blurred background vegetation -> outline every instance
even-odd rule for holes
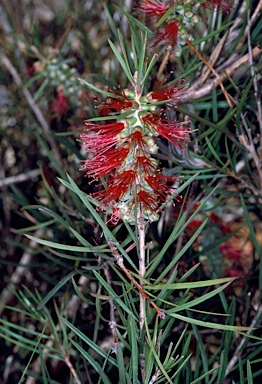
[[[103,253],[104,242],[100,226],[76,193],[57,178],[68,180],[66,174],[70,175],[80,190],[89,195],[97,187],[78,170],[86,156],[79,141],[79,134],[84,128],[84,120],[98,115],[96,96],[79,82],[79,78],[86,79],[100,88],[103,84],[126,87],[126,79],[108,44],[109,37],[118,46],[118,27],[124,36],[126,46],[130,47],[131,33],[139,41],[141,24],[151,37],[152,26],[142,19],[134,20],[134,1],[48,0],[0,0],[0,222],[0,275],[0,382],[4,384],[31,383],[97,383],[124,382],[117,368],[115,357],[111,357],[112,335],[109,324],[111,309],[105,286],[92,271],[96,269],[119,296],[123,285],[128,292],[123,300],[132,312],[136,298],[128,291],[130,283],[111,262],[111,257]],[[152,224],[146,235],[151,261],[157,256],[178,223],[177,234],[149,275],[152,281],[162,275],[162,281],[202,281],[210,278],[239,277],[230,287],[208,302],[208,313],[193,313],[198,320],[220,323],[225,321],[218,313],[231,313],[226,324],[256,327],[248,333],[254,338],[247,338],[240,334],[190,325],[186,330],[184,320],[164,323],[161,351],[166,351],[171,342],[177,346],[176,356],[191,356],[186,362],[178,361],[175,371],[181,366],[180,374],[173,377],[174,383],[260,383],[262,375],[261,303],[262,283],[262,185],[261,38],[262,34],[261,3],[254,0],[236,3],[230,15],[204,10],[197,43],[198,50],[216,69],[230,97],[230,107],[214,77],[189,47],[183,47],[181,57],[172,57],[166,69],[165,76],[172,71],[172,79],[185,79],[189,90],[184,96],[184,105],[168,112],[178,118],[185,115],[192,121],[192,138],[187,154],[180,154],[166,142],[159,143],[162,164],[172,173],[182,176],[184,181],[195,178],[182,192],[184,202],[166,207],[158,224]],[[201,297],[210,290],[200,286],[185,292],[176,289],[161,297],[177,304]],[[111,230],[124,247],[130,246],[133,232],[128,226],[119,226]],[[123,362],[129,366],[131,341],[118,335],[126,349]],[[56,249],[28,238],[26,234],[66,246]],[[88,245],[101,246],[101,252],[89,253],[73,248]],[[206,226],[189,247],[183,248],[206,219]],[[162,61],[160,56],[151,76],[152,83]],[[130,247],[129,259],[136,263],[136,252]],[[116,322],[126,323],[120,309]],[[195,307],[200,311],[207,311],[205,302]],[[168,268],[176,256],[176,264]],[[182,227],[190,217],[190,224]],[[69,359],[75,369],[70,369]],[[148,55],[155,53],[152,47]]]

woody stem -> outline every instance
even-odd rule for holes
[[[145,261],[145,226],[144,219],[140,211],[140,216],[138,220],[139,245],[139,267],[140,285],[143,289],[144,284],[143,279],[145,275],[146,270]],[[145,380],[145,367],[144,363],[145,355],[145,345],[143,341],[143,331],[145,320],[145,302],[146,300],[144,296],[141,291],[139,291],[140,303],[140,322],[139,320],[140,330],[141,352],[140,365],[142,378],[142,382],[146,381]]]
[[[144,220],[141,216],[138,223],[139,241],[139,274],[141,278],[145,276],[146,269],[145,264],[145,227]],[[141,333],[144,325],[145,317],[145,297],[140,292],[140,329]],[[143,284],[143,279],[141,279],[140,281],[140,285],[143,289],[144,282]]]

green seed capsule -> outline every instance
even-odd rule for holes
[[[156,106],[154,105],[146,104],[148,105],[143,104],[145,105],[141,105],[141,109],[144,111],[147,111],[152,112],[156,110]]]
[[[187,40],[188,38],[188,33],[183,31],[184,32],[180,33],[180,38],[183,40]]]
[[[199,16],[195,15],[191,18],[191,22],[195,25],[199,23],[200,23],[201,19]]]
[[[135,96],[135,92],[131,90],[127,89],[124,89],[123,92],[124,95],[129,98],[134,98]]]
[[[192,9],[191,4],[186,4],[184,8],[184,14],[187,18],[191,18],[193,16],[193,12]]]
[[[138,124],[138,119],[135,117],[129,117],[127,121],[126,122],[128,127],[132,127]]]
[[[180,11],[184,9],[184,6],[182,2],[177,2],[175,5],[175,9],[176,11]]]

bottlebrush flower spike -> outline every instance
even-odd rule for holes
[[[104,124],[95,124],[87,121],[87,131],[81,135],[83,146],[91,156],[83,163],[82,170],[86,171],[86,175],[96,180],[102,177],[106,177],[107,187],[93,194],[101,203],[102,208],[113,212],[111,220],[114,224],[121,218],[127,222],[134,223],[141,217],[150,221],[154,221],[158,219],[157,209],[174,193],[174,183],[177,177],[161,175],[158,162],[152,155],[159,151],[155,141],[155,136],[162,136],[182,150],[186,147],[189,140],[189,122],[168,122],[162,111],[157,110],[157,105],[166,100],[176,103],[179,99],[179,92],[183,92],[183,87],[179,82],[179,85],[168,85],[142,96],[140,90],[125,90],[108,98],[101,108],[108,107],[108,111],[115,116],[115,121]]]
[[[168,47],[169,48],[174,49],[178,39],[179,23],[175,20],[168,22],[165,26],[161,27],[155,38],[154,45],[159,46],[164,45]]]
[[[149,114],[145,116],[144,115],[143,120],[146,126],[153,130],[153,134],[155,130],[160,136],[161,136],[167,139],[179,149],[182,150],[186,147],[189,140],[189,136],[190,130],[189,128],[190,122],[188,121],[180,123],[176,122],[168,122],[166,118],[158,117]]]
[[[142,0],[144,1],[140,1],[140,2],[136,8],[138,11],[142,11],[145,15],[150,17],[152,16],[156,16],[160,18],[168,11],[169,7],[166,5],[157,0]]]
[[[221,9],[225,12],[227,13],[231,11],[233,1],[229,0],[206,0],[206,1],[202,3],[202,7],[212,10],[215,10],[216,8]]]
[[[165,101],[169,101],[169,100],[174,104],[179,104],[181,95],[185,92],[185,88],[184,81],[180,81],[175,84],[170,84],[163,86],[166,80],[166,78],[157,88],[156,90],[152,91],[149,95],[148,99],[150,100]]]
[[[167,13],[167,18],[163,21],[162,25],[156,28],[155,38],[152,45],[161,46],[166,46],[166,50],[174,50],[176,46],[184,44],[186,40],[193,40],[188,27],[191,26],[193,27],[202,21],[199,12],[199,8],[202,7],[212,11],[217,10],[221,10],[227,13],[232,9],[232,4],[233,0],[191,0],[179,1],[175,0],[163,1],[161,2],[157,0],[141,0],[137,8],[137,9],[147,17],[155,17],[158,21]],[[179,55],[179,49],[175,52]]]
[[[67,113],[69,103],[68,102],[68,98],[65,96],[63,87],[60,87],[58,90],[56,98],[53,102],[50,107],[50,111],[51,113],[60,117],[66,114],[66,111]]]

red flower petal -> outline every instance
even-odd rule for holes
[[[190,122],[169,122],[164,118],[156,117],[150,113],[142,118],[144,122],[149,128],[153,127],[157,133],[168,140],[178,148],[178,149],[183,150],[185,149],[188,143],[190,130],[189,127]]]
[[[165,5],[160,2],[161,1],[155,0],[143,0],[139,2],[141,3],[135,8],[139,11],[142,11],[145,15],[150,17],[153,16],[157,16],[160,18],[167,12],[169,8]]]
[[[173,50],[177,42],[178,34],[178,24],[176,20],[172,20],[174,21],[171,21],[160,29],[156,36],[156,38],[154,44],[158,46],[163,45],[167,45],[167,47],[171,47]]]
[[[136,178],[136,173],[132,170],[127,170],[113,176],[107,181],[108,187],[105,189],[94,193],[92,197],[100,199],[102,204],[112,206],[112,204],[122,198],[127,191],[132,188]]]
[[[181,94],[184,94],[185,90],[184,81],[180,81],[175,84],[167,85],[163,87],[162,86],[166,79],[158,86],[158,88],[150,93],[150,97],[154,100],[161,101],[166,100],[170,100],[174,102],[179,103]]]
[[[207,0],[206,2],[201,4],[202,7],[212,10],[214,10],[216,6],[219,8],[220,8],[225,12],[227,13],[231,11],[232,7],[232,5],[233,1],[229,0]]]
[[[100,154],[96,156],[91,159],[87,159],[81,169],[87,171],[86,175],[95,179],[98,179],[102,177],[106,176],[113,170],[118,167],[123,163],[129,152],[129,148],[118,148],[116,149],[112,149],[101,155]]]
[[[68,109],[68,100],[64,93],[63,89],[59,89],[55,100],[53,102],[50,107],[50,112],[57,115],[61,116],[65,115]]]

